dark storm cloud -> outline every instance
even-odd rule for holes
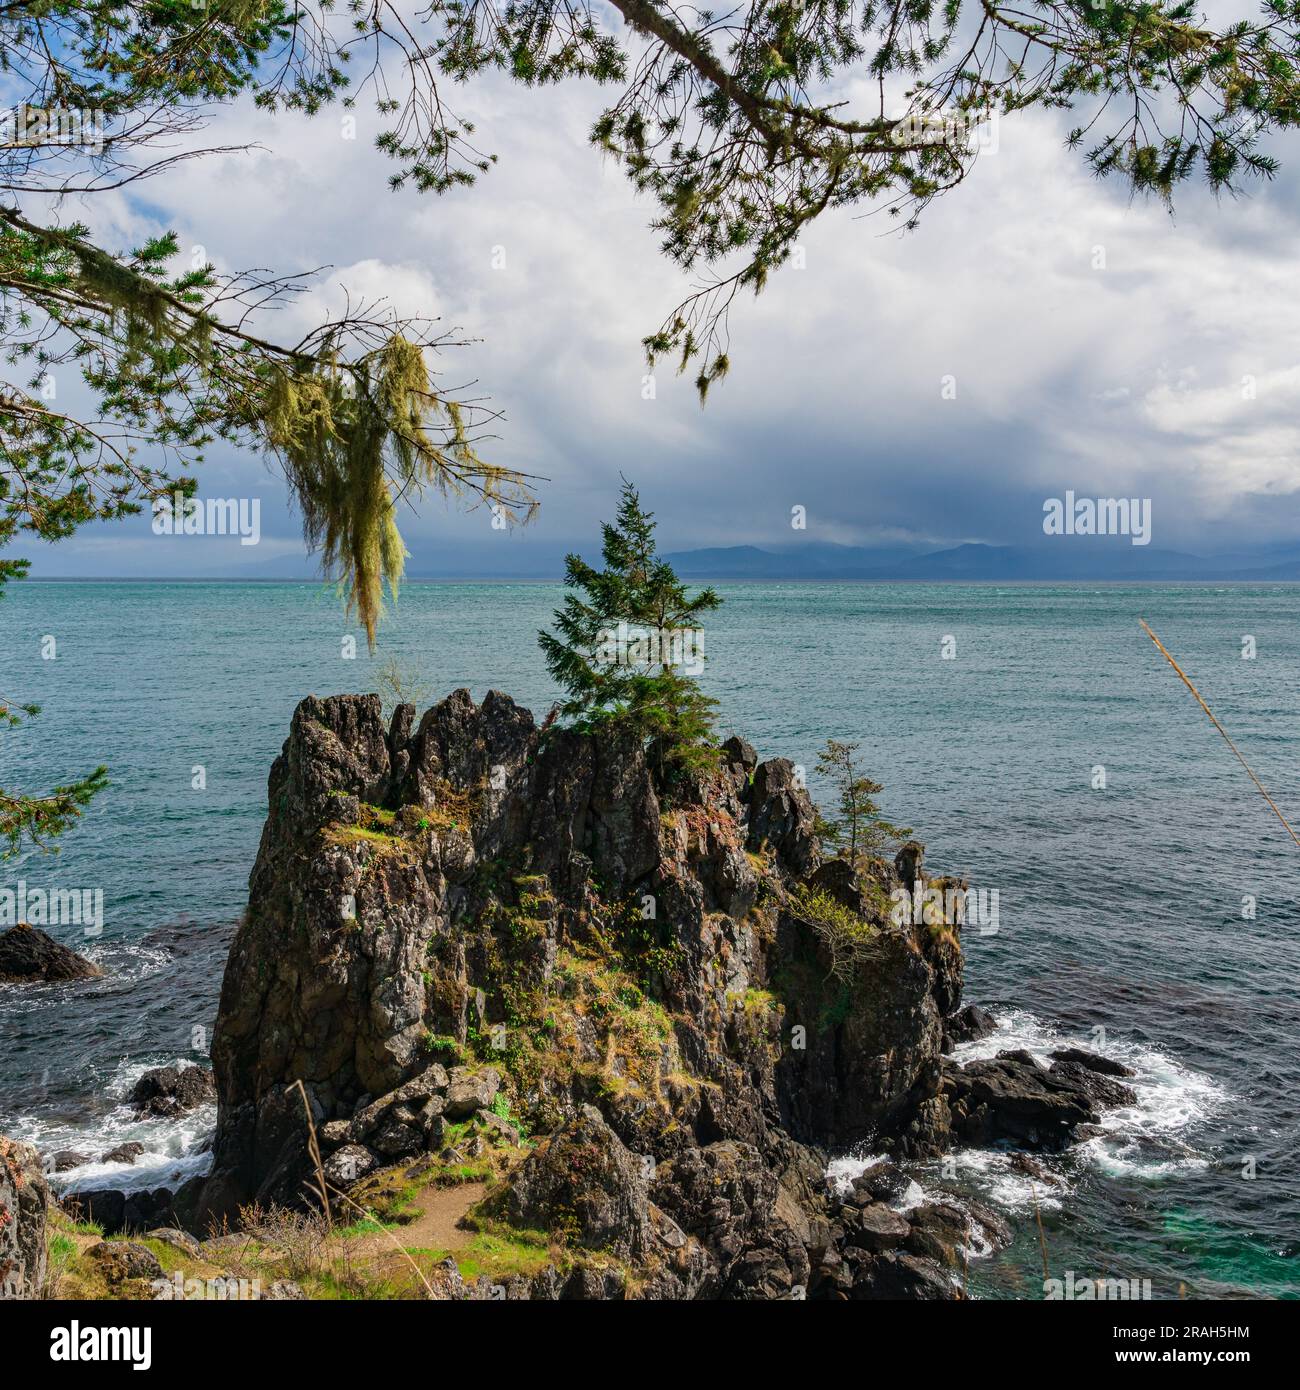
[[[661,371],[647,400],[640,342],[688,286],[658,255],[648,207],[585,142],[599,96],[574,88],[540,93],[494,82],[469,91],[484,139],[502,158],[478,187],[440,199],[389,193],[363,117],[356,141],[343,140],[337,112],[312,122],[231,111],[210,135],[235,144],[257,139],[268,150],[186,166],[147,189],[151,204],[99,200],[88,210],[112,245],[169,224],[220,266],[269,265],[287,271],[329,264],[316,297],[285,310],[273,326],[287,338],[347,288],[437,315],[480,341],[443,358],[445,385],[473,381],[507,413],[491,456],[545,477],[541,518],[523,537],[493,532],[487,512],[462,513],[430,499],[404,525],[414,571],[521,572],[591,543],[625,473],[657,511],[666,548],[791,543],[790,507],[807,507],[809,538],[866,545],[892,540],[1025,545],[1041,539],[1042,500],[1064,493],[1152,498],[1158,544],[1202,551],[1239,548],[1295,534],[1300,516],[1294,247],[1300,216],[1300,150],[1277,184],[1234,204],[1191,191],[1176,219],[1096,182],[1061,146],[1059,124],[1035,115],[1002,122],[997,152],[982,157],[969,183],[929,210],[918,233],[895,238],[875,219],[831,214],[807,234],[803,269],[782,268],[762,298],[735,306],[731,376],[701,411],[689,381]],[[264,539],[259,547],[160,552],[143,518],[36,552],[43,572],[307,573],[282,481],[257,460],[216,452],[204,491],[261,495]]]

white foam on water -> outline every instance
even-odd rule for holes
[[[62,1196],[99,1188],[135,1191],[166,1187],[175,1189],[190,1178],[207,1172],[212,1162],[208,1144],[216,1123],[216,1105],[206,1105],[174,1118],[136,1118],[127,1100],[142,1075],[158,1066],[194,1066],[194,1058],[184,1057],[120,1063],[104,1092],[117,1105],[89,1125],[38,1116],[23,1116],[11,1129],[12,1136],[35,1145],[46,1159],[62,1149],[89,1154],[95,1161],[47,1177],[53,1189]],[[145,1149],[133,1163],[100,1161],[100,1156],[128,1142],[142,1143]]]
[[[1136,1104],[1102,1112],[1100,1127],[1105,1133],[1083,1142],[1075,1151],[1108,1175],[1157,1180],[1176,1172],[1207,1167],[1210,1160],[1181,1137],[1230,1101],[1229,1093],[1214,1079],[1188,1067],[1158,1048],[1109,1035],[1101,1045],[1092,1035],[1073,1036],[1025,1011],[1015,1009],[997,1018],[997,1028],[988,1037],[956,1047],[953,1059],[961,1064],[992,1057],[1006,1050],[1025,1050],[1046,1066],[1051,1064],[1051,1052],[1067,1047],[1079,1047],[1121,1062],[1135,1073],[1121,1081],[1137,1094]],[[1021,1184],[1019,1175],[1012,1174],[996,1185],[1010,1198]],[[1044,1163],[1052,1171],[1061,1172],[1061,1166],[1049,1160]]]
[[[850,1154],[831,1160],[826,1169],[827,1180],[835,1193],[842,1197],[847,1195],[854,1180],[869,1168],[881,1162],[893,1163],[887,1156],[872,1154]],[[967,1209],[960,1195],[940,1188],[930,1189],[913,1177],[909,1177],[906,1185],[898,1196],[886,1204],[902,1215],[926,1203],[943,1203]],[[984,1258],[994,1253],[995,1247],[976,1218],[967,1212],[967,1242],[959,1247],[968,1259]],[[961,1283],[953,1276],[954,1285]]]
[[[1209,1076],[1191,1069],[1160,1049],[1110,1035],[1102,1045],[1091,1035],[1072,1035],[1026,1011],[1012,1010],[998,1017],[993,1034],[956,1047],[952,1058],[959,1064],[991,1058],[1004,1051],[1024,1050],[1049,1067],[1053,1051],[1075,1046],[1119,1061],[1136,1073],[1122,1081],[1137,1094],[1136,1104],[1101,1113],[1101,1133],[1062,1155],[1033,1155],[1034,1172],[1024,1171],[1023,1159],[1003,1150],[968,1148],[951,1155],[958,1180],[966,1180],[987,1202],[1013,1213],[1060,1209],[1074,1190],[1081,1167],[1090,1164],[1108,1176],[1157,1181],[1172,1174],[1209,1166],[1209,1159],[1183,1137],[1230,1100],[1227,1091]],[[827,1179],[837,1193],[846,1194],[855,1178],[880,1159],[880,1155],[862,1154],[835,1158],[827,1169]],[[926,1200],[960,1200],[944,1190],[930,1192],[914,1180],[894,1206],[904,1212]]]
[[[113,940],[86,952],[88,958],[105,967],[111,982],[114,986],[137,983],[158,973],[173,961],[173,953],[164,947],[135,941]]]
[[[1049,1052],[1069,1044],[1049,1025],[1026,1011],[1011,1010],[996,1017],[996,1026],[991,1034],[977,1040],[956,1045],[951,1056],[961,1066],[973,1061],[990,1059],[1002,1052],[1010,1050],[1023,1050],[1029,1052],[1046,1065],[1050,1063]],[[1091,1041],[1074,1043],[1094,1051],[1098,1050]]]
[[[884,1155],[852,1153],[831,1160],[826,1169],[825,1176],[833,1191],[840,1196],[844,1196],[850,1191],[853,1181],[864,1173],[867,1169],[884,1160]]]
[[[1041,1169],[1037,1175],[1016,1168],[1016,1156],[1006,1151],[973,1148],[959,1151],[955,1156],[957,1177],[967,1179],[989,1203],[1008,1211],[1019,1213],[1035,1210],[1059,1210],[1073,1189],[1074,1185],[1060,1160],[1045,1159],[1036,1155],[1034,1162]]]
[[[899,1197],[889,1204],[896,1211],[904,1214],[927,1202],[943,1200],[946,1194],[927,1191],[916,1179],[911,1179]]]

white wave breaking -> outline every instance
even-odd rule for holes
[[[1051,1053],[1069,1047],[1083,1048],[1120,1062],[1135,1073],[1123,1081],[1137,1094],[1135,1104],[1102,1113],[1100,1134],[1059,1155],[1026,1155],[999,1149],[966,1148],[925,1164],[908,1164],[911,1181],[892,1205],[903,1211],[924,1201],[954,1201],[951,1187],[928,1187],[927,1180],[970,1187],[984,1200],[1011,1213],[1060,1209],[1090,1166],[1109,1177],[1156,1181],[1180,1171],[1207,1167],[1211,1160],[1188,1140],[1197,1127],[1230,1101],[1230,1094],[1212,1078],[1189,1067],[1158,1048],[1117,1037],[1070,1034],[1028,1012],[1013,1009],[997,1017],[996,1029],[985,1038],[957,1046],[952,1057],[960,1064],[991,1058],[1008,1050],[1025,1050],[1046,1066],[1051,1064]],[[882,1161],[882,1155],[860,1152],[833,1158],[825,1173],[832,1189],[843,1195],[867,1168]]]
[[[101,1188],[136,1191],[165,1187],[175,1189],[192,1177],[207,1173],[212,1162],[208,1145],[216,1123],[216,1105],[205,1105],[175,1118],[137,1118],[127,1100],[143,1073],[159,1066],[193,1066],[193,1057],[174,1057],[121,1063],[103,1089],[115,1106],[88,1125],[85,1120],[24,1116],[9,1128],[13,1137],[35,1145],[47,1161],[63,1149],[87,1154],[92,1160],[66,1171],[46,1173],[52,1187],[60,1196]],[[103,1155],[131,1141],[145,1147],[133,1162],[103,1161]]]

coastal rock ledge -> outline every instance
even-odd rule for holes
[[[962,1131],[1060,1143],[1071,1124],[1094,1119],[1107,1087],[1086,1066],[1028,1079],[1011,1064],[964,1083],[943,1048],[963,991],[959,921],[895,924],[888,913],[895,888],[964,886],[925,875],[920,844],[858,867],[820,858],[813,806],[788,760],[759,761],[742,739],[729,739],[714,771],[665,777],[635,741],[537,727],[531,714],[497,691],[478,705],[461,689],[416,720],[413,706],[399,706],[386,728],[377,696],[304,699],[269,779],[269,813],[250,883],[250,903],[227,962],[212,1051],[219,1106],[211,1172],[180,1190],[169,1216],[199,1233],[238,1223],[249,1206],[310,1205],[313,1136],[342,1219],[371,1208],[384,1183],[481,1184],[463,1222],[541,1251],[532,1268],[465,1283],[450,1260],[436,1269],[435,1292],[448,1298],[958,1298],[972,1212],[937,1202],[898,1211],[889,1175],[873,1169],[842,1195],[824,1181],[828,1154],[859,1143],[903,1159],[937,1153]],[[996,1215],[975,1212],[982,1241],[1007,1238]],[[831,950],[835,931],[857,942],[849,957]],[[1015,1102],[1015,1124],[998,1121],[1002,1098]]]
[[[100,977],[105,973],[101,968],[40,930],[23,921],[0,933],[0,984],[56,983]]]

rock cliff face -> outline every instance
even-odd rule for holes
[[[47,1264],[46,1225],[51,1196],[42,1174],[39,1154],[31,1146],[0,1136],[0,1300],[29,1299],[40,1297],[45,1281]]]
[[[891,924],[889,893],[927,883],[918,844],[856,876],[843,861],[820,862],[810,801],[787,760],[760,761],[741,739],[727,742],[718,771],[663,787],[637,744],[537,728],[531,715],[494,691],[478,706],[460,690],[423,715],[401,706],[386,729],[374,695],[303,700],[269,779],[269,813],[250,887],[249,910],[229,955],[212,1051],[220,1104],[212,1173],[183,1193],[178,1207],[191,1225],[237,1219],[242,1204],[301,1203],[309,1171],[306,1094],[330,1182],[342,1191],[384,1167],[497,1149],[507,1155],[480,1211],[482,1221],[548,1233],[568,1251],[562,1264],[510,1281],[509,1297],[954,1297],[957,1288],[934,1254],[958,1249],[951,1209],[930,1207],[899,1216],[869,1182],[839,1203],[822,1181],[827,1150],[861,1142],[902,1155],[933,1152],[946,1140],[954,1097],[963,1123],[997,1132],[987,1105],[1010,1080],[992,1076],[956,1095],[942,1058],[946,1018],[960,1006],[962,964],[958,923]],[[834,961],[808,902],[865,931],[871,947],[848,974]],[[1056,1081],[1038,1083],[1060,1124],[1074,1119]],[[448,1275],[448,1296],[474,1295]]]

